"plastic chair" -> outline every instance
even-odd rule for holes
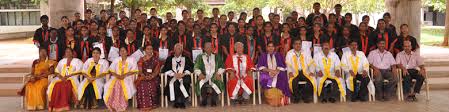
[[[198,99],[203,99],[202,98],[201,96],[197,96],[195,93],[195,91],[192,93],[195,100],[194,105],[194,107],[198,107],[198,100],[201,101],[201,100]],[[225,98],[224,100],[224,93],[227,91],[222,91],[220,95],[219,94],[221,102],[221,106],[224,107],[225,104],[224,103]],[[194,76],[193,78],[193,82],[191,83],[195,84],[199,81],[198,76]],[[224,75],[223,74],[221,78],[222,80],[224,79]]]
[[[253,105],[256,105],[256,94],[257,93],[253,92],[252,96],[253,100]],[[226,94],[227,100],[227,105],[230,106],[231,105],[230,102],[231,98],[230,100],[229,94]],[[253,78],[254,80],[253,79],[253,83],[252,87],[255,89],[257,89],[255,87],[256,81],[255,83],[255,78]],[[227,83],[229,79],[228,75],[229,76],[230,75],[226,72],[226,76],[227,76],[226,80],[226,84],[229,84]],[[260,89],[257,90],[258,91],[259,91],[260,94]],[[259,84],[258,89],[260,86]],[[254,70],[253,74],[255,72]],[[256,91],[256,90],[253,90],[255,91]],[[227,85],[226,86],[227,88]]]

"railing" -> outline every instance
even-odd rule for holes
[[[40,9],[0,9],[0,26],[18,26],[35,25],[39,25],[40,23],[40,19],[39,21],[40,15]]]

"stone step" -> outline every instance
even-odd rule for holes
[[[0,67],[0,74],[7,73],[29,73],[31,72],[31,68],[29,67],[7,67],[9,68]]]
[[[23,81],[23,76],[29,73],[0,73],[0,84],[3,83],[22,83]]]
[[[21,83],[0,83],[0,97],[9,96],[18,96],[17,93],[23,86],[23,84]]]
[[[449,66],[449,59],[424,59],[424,64],[429,67],[436,66]]]
[[[449,66],[429,66],[431,67],[426,67],[428,77],[431,78],[438,78],[449,77]]]
[[[446,78],[429,78],[428,80],[429,84],[429,88],[432,90],[447,89],[449,89],[449,77],[444,77]]]

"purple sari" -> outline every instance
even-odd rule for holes
[[[287,72],[286,71],[285,59],[284,58],[280,53],[275,52],[274,54],[270,54],[270,55],[274,55],[276,62],[277,68],[281,70],[281,72],[277,75],[276,88],[277,88],[282,91],[284,95],[290,97],[291,95],[291,93],[289,89]],[[260,83],[262,88],[264,89],[268,89],[272,87],[273,78],[271,77],[270,76],[268,72],[266,72],[260,71]],[[268,68],[268,56],[269,54],[265,53],[259,57],[257,65],[259,66],[256,68]]]

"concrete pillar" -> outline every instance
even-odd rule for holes
[[[400,25],[403,24],[408,24],[409,26],[410,35],[411,35],[417,38],[417,39],[419,43],[420,38],[421,28],[421,17],[422,13],[421,8],[422,10],[422,4],[421,0],[385,0],[387,10],[391,13],[392,19],[392,24],[396,26],[398,34],[400,31]]]
[[[60,18],[63,16],[68,16],[72,21],[73,19],[73,15],[75,12],[79,12],[83,17],[84,13],[84,0],[48,0],[49,9],[48,7],[49,13],[49,19],[50,17],[49,25],[54,28],[59,28],[61,25]]]

